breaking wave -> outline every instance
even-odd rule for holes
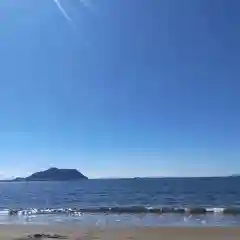
[[[88,208],[62,208],[52,209],[48,208],[40,209],[36,208],[24,209],[5,209],[0,211],[0,215],[12,215],[10,216],[19,215],[32,215],[55,214],[78,215],[86,213],[92,214],[96,213],[109,214],[149,214],[147,213],[154,214],[192,214],[190,215],[197,214],[225,214],[236,215],[240,214],[240,207],[212,208],[196,207],[198,208],[183,208],[161,207],[155,207],[133,206],[128,207],[110,207]]]

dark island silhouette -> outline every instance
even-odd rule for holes
[[[31,175],[25,178],[17,178],[10,181],[12,181],[16,182],[17,181],[69,181],[78,180],[89,179],[77,170],[75,169],[60,169],[53,167],[54,168],[50,168],[47,170],[34,173]]]

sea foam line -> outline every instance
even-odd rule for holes
[[[159,214],[192,214],[190,215],[197,214],[229,214],[233,215],[240,214],[240,207],[212,208],[197,207],[193,208],[183,208],[161,207],[163,208],[136,206],[132,206],[130,207],[110,207],[88,208],[59,208],[55,209],[49,208],[39,209],[35,208],[25,209],[6,209],[0,212],[1,215],[32,215],[55,214],[79,215],[85,213],[96,213],[119,214],[139,214],[143,213],[148,214],[146,213]]]

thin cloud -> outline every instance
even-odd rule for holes
[[[89,6],[89,4],[84,0],[79,0],[80,3],[84,6],[88,8]]]
[[[91,11],[95,10],[93,9],[93,5],[92,5],[90,0],[79,0],[80,4],[87,9]]]
[[[54,4],[55,2],[57,6],[60,11],[65,18],[65,19],[71,23],[72,23],[72,20],[65,10],[62,6],[60,2],[58,1],[60,0],[53,0],[54,2]]]

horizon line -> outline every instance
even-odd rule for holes
[[[181,179],[206,178],[221,178],[236,177],[240,177],[240,174],[231,174],[233,175],[229,175],[209,176],[155,176],[137,177],[107,177],[91,178],[86,179],[88,180],[128,180],[149,179]],[[12,178],[0,179],[0,182],[12,182],[19,177],[16,177]],[[74,181],[72,180],[66,180],[69,181]],[[53,180],[51,181],[55,181],[57,180]]]

